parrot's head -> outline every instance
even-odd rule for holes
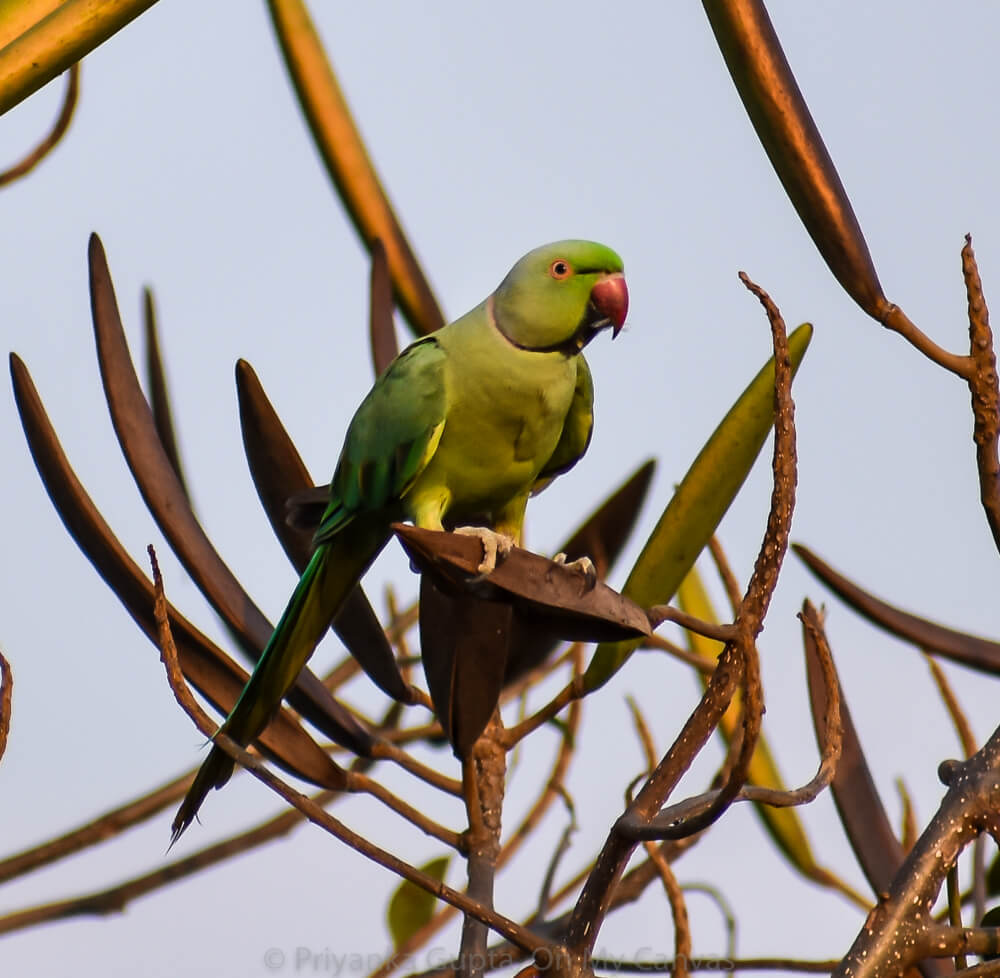
[[[512,343],[526,350],[539,351],[561,350],[569,354],[578,353],[601,330],[611,327],[615,337],[624,323],[628,306],[628,295],[621,258],[611,249],[599,243],[581,240],[567,240],[546,245],[531,251],[517,262],[498,288],[493,299],[493,312],[497,327]]]

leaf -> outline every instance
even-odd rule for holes
[[[149,392],[149,401],[159,439],[188,499],[190,494],[183,472],[173,419],[173,414],[159,340],[157,318],[152,290],[147,287],[143,293],[144,326],[146,345],[146,373]]]
[[[600,582],[588,587],[581,572],[515,546],[484,581],[474,581],[482,554],[482,544],[472,536],[423,529],[400,523],[392,523],[392,529],[409,556],[424,574],[431,574],[446,588],[501,602],[513,603],[519,613],[539,620],[548,628],[573,641],[596,641],[606,638],[641,637],[651,634],[649,620],[641,607]]]
[[[154,586],[122,547],[71,468],[24,363],[13,352],[10,356],[10,369],[16,402],[30,450],[48,495],[71,536],[144,633],[158,648],[157,629],[153,614]],[[171,626],[183,675],[222,715],[230,712],[249,676],[172,606],[168,605]],[[345,782],[343,771],[328,757],[285,709],[279,710],[257,743],[286,769],[316,784],[341,789]]]
[[[372,164],[305,6],[300,0],[267,0],[273,23],[290,76],[317,147],[352,222],[367,247],[377,238],[384,246],[394,290],[402,312],[416,334],[425,334],[443,326],[444,320],[428,283],[413,253]]]
[[[774,411],[774,371],[772,358],[767,362],[726,415],[697,457],[674,494],[639,556],[621,593],[644,607],[668,603],[713,533],[745,480],[773,425]],[[626,661],[639,642],[633,640],[599,645],[584,675],[584,687],[589,691],[604,685]],[[793,372],[797,371],[813,334],[811,324],[802,324],[788,337],[789,350]]]
[[[151,6],[156,0],[66,0],[59,5],[48,0],[19,0],[4,5],[0,15],[0,116],[78,61]]]
[[[823,885],[831,886],[855,898],[846,886],[830,872],[817,863],[803,825],[794,807],[778,808],[754,803],[754,808],[769,835],[794,868],[808,878]],[[692,568],[678,589],[677,601],[682,610],[704,621],[718,623],[718,617],[696,568]],[[748,771],[748,779],[751,784],[783,791],[786,787],[765,737],[761,732]],[[722,643],[685,630],[685,636],[689,650],[707,661],[714,662],[724,647]],[[728,744],[737,732],[740,716],[740,694],[738,690],[718,728]],[[699,673],[702,685],[706,685],[706,677]]]
[[[655,468],[655,461],[651,459],[644,463],[592,513],[559,549],[569,562],[585,556],[593,560],[599,579],[605,579],[628,539],[647,494]],[[537,620],[528,620],[515,613],[512,623],[514,631],[511,639],[504,681],[507,685],[543,663],[562,640],[558,634],[546,630]]]
[[[92,313],[100,370],[108,407],[120,446],[146,505],[184,568],[230,631],[249,661],[256,662],[272,634],[272,627],[213,546],[193,512],[185,490],[161,442],[151,410],[139,384],[129,352],[104,250],[97,235],[92,233],[88,249]],[[305,668],[287,695],[293,706],[338,744],[359,753],[370,753],[372,738],[351,712],[336,700],[314,674]]]
[[[502,689],[510,639],[513,608],[509,602],[487,600],[468,594],[451,593],[439,586],[430,573],[421,575],[419,629],[422,659],[429,692],[439,721],[457,757],[464,758],[487,725],[497,706]]]
[[[876,895],[888,892],[893,879],[903,862],[904,854],[901,844],[894,833],[872,777],[843,692],[841,687],[840,701],[843,747],[836,773],[830,786],[839,816],[857,860]],[[818,657],[807,635],[806,648],[806,662],[811,707],[817,734],[826,711],[827,700]]]
[[[703,5],[729,72],[760,140],[792,204],[834,276],[864,311],[880,321],[890,306],[881,288],[865,239],[835,167],[801,93],[764,6],[762,0],[703,0]]]
[[[376,377],[380,376],[399,353],[393,318],[394,308],[392,286],[385,249],[380,239],[376,237],[371,244],[371,259],[369,313],[369,334],[372,358]]]
[[[299,454],[249,363],[241,359],[235,367],[240,419],[245,451],[253,481],[272,528],[296,570],[301,574],[312,555],[312,532],[290,525],[286,519],[288,500],[297,494],[312,492],[312,482]],[[412,702],[412,692],[399,671],[392,648],[362,587],[359,583],[352,589],[334,619],[332,627],[346,647],[373,681],[388,695],[400,702]]]
[[[396,948],[400,947],[429,922],[433,915],[437,901],[436,896],[408,881],[403,881],[391,897],[387,910],[387,921],[391,937]],[[440,882],[444,880],[450,860],[447,855],[432,860],[420,868],[421,872]]]
[[[813,574],[859,614],[888,633],[929,653],[934,653],[994,676],[1000,674],[1000,643],[954,630],[901,610],[873,596],[838,572],[804,546],[794,543],[791,548]]]

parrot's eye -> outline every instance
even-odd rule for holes
[[[565,260],[557,259],[551,265],[549,269],[550,276],[558,280],[565,279],[570,275],[572,270],[569,264]]]

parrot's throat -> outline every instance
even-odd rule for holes
[[[497,320],[495,314],[493,296],[487,300],[486,308],[490,322],[501,336],[514,348],[528,352],[543,353],[561,353],[568,357],[578,355],[596,335],[603,330],[613,326],[612,321],[598,310],[592,303],[588,303],[586,311],[575,332],[568,338],[558,343],[545,346],[526,346],[511,338]]]

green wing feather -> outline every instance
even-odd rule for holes
[[[571,469],[587,450],[592,436],[594,416],[593,412],[594,392],[592,376],[584,356],[580,354],[577,358],[577,374],[573,400],[564,422],[561,436],[552,455],[542,469],[532,491],[534,495],[539,493],[557,476]]]
[[[354,416],[332,481],[330,502],[313,540],[317,545],[332,539],[358,512],[384,510],[398,502],[427,464],[441,438],[447,406],[447,394],[444,365],[447,355],[433,335],[415,342],[398,356],[381,376]]]
[[[330,502],[314,538],[316,549],[241,696],[220,729],[244,746],[261,734],[325,632],[348,594],[389,539],[389,527],[401,498],[431,458],[443,432],[447,398],[444,365],[447,354],[431,336],[406,349],[381,376],[353,418],[330,489]],[[235,763],[218,747],[213,747],[182,803],[172,827],[174,842],[192,821],[208,792],[227,783]]]

